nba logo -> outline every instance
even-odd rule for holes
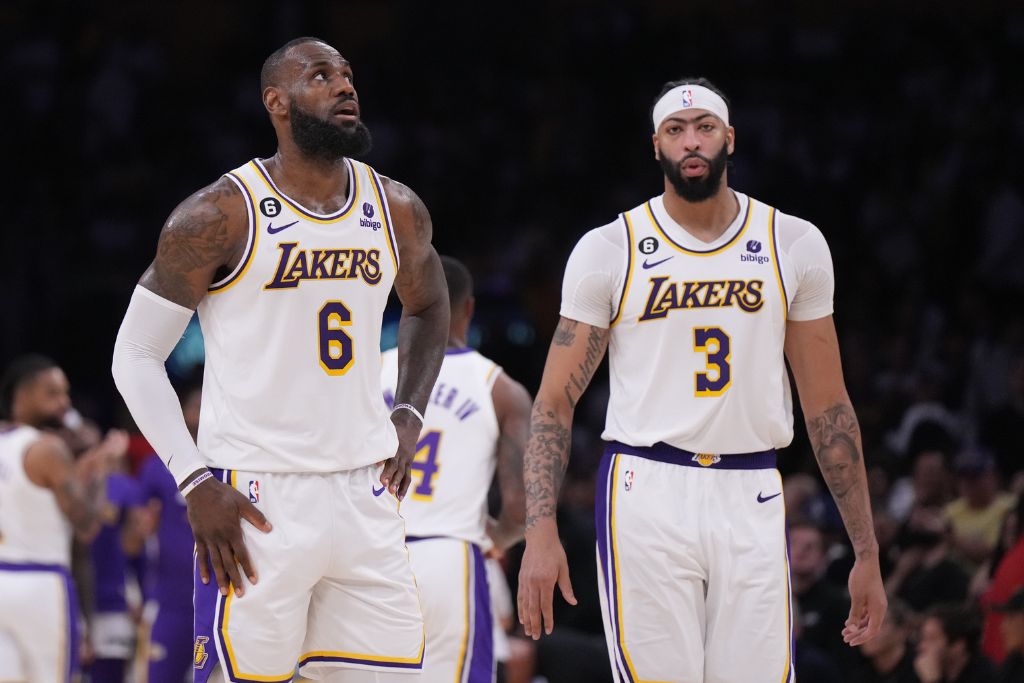
[[[259,503],[259,484],[258,480],[253,480],[249,482],[249,487],[248,489],[250,502],[255,503]]]
[[[374,207],[368,202],[364,202],[363,207],[362,206],[364,215],[368,218],[372,218],[374,215]]]
[[[630,491],[632,488],[635,474],[633,470],[626,470],[624,476],[624,485],[626,491]]]
[[[691,107],[693,104],[692,94],[692,90],[686,89],[681,91],[682,107],[687,108]]]

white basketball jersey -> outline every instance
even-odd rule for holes
[[[380,397],[379,344],[382,317],[398,267],[398,253],[387,204],[379,177],[368,165],[349,159],[349,199],[340,210],[327,216],[307,210],[278,189],[258,159],[225,175],[243,191],[249,212],[250,234],[244,257],[231,275],[213,285],[198,307],[206,354],[198,448],[209,464],[222,468],[272,472],[320,472],[356,469],[394,456],[398,438]]]
[[[626,275],[617,313],[612,320],[609,346],[611,387],[604,438],[642,447],[660,442],[698,453],[737,454],[787,446],[793,435],[790,391],[783,350],[789,303],[780,271],[775,231],[775,209],[738,193],[742,218],[732,237],[717,248],[699,252],[674,242],[659,223],[649,201],[620,216],[628,245]]]
[[[0,434],[0,562],[69,565],[72,531],[69,523],[61,511],[52,492],[30,481],[24,469],[24,457],[27,450],[39,437],[39,432],[30,426],[7,427]]]
[[[499,436],[499,427],[493,404],[492,389],[502,369],[494,363],[470,348],[448,349],[424,415],[424,424],[413,465],[413,482],[401,507],[408,536],[444,536],[463,540],[486,547],[490,544],[486,535],[487,496],[496,467],[496,449]],[[385,400],[388,405],[393,404],[397,375],[397,349],[384,352],[382,373]]]

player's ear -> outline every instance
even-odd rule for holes
[[[471,320],[474,314],[475,308],[475,299],[472,295],[467,298],[465,306],[466,311],[467,319]]]
[[[288,95],[282,90],[273,86],[268,86],[263,93],[263,103],[268,112],[272,115],[285,115],[288,110]]]
[[[729,126],[727,130],[727,151],[728,155],[732,155],[734,151],[735,147],[735,130],[733,126]]]
[[[660,147],[657,134],[656,133],[652,135],[652,141],[654,149],[654,155],[655,159],[660,161]]]

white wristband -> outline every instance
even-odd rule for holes
[[[394,406],[391,412],[392,414],[400,409],[405,409],[411,412],[418,418],[422,425],[424,422],[423,416],[414,405],[407,403],[399,403]]]
[[[207,470],[188,483],[181,491],[182,497],[186,497],[189,493],[206,480],[214,477],[213,473]]]

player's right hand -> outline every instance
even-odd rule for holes
[[[564,599],[571,605],[577,604],[571,585],[566,555],[561,543],[553,520],[543,520],[526,533],[526,548],[520,570],[517,603],[519,619],[527,636],[536,640],[540,638],[542,629],[549,635],[553,629],[553,597],[554,587],[557,582]]]
[[[186,496],[188,518],[196,543],[197,562],[202,583],[209,584],[211,565],[218,586],[222,595],[226,595],[233,585],[237,597],[244,595],[244,587],[239,566],[252,584],[257,584],[258,577],[245,546],[241,526],[241,519],[245,519],[265,534],[273,528],[261,512],[244,495],[213,477],[200,484]]]

